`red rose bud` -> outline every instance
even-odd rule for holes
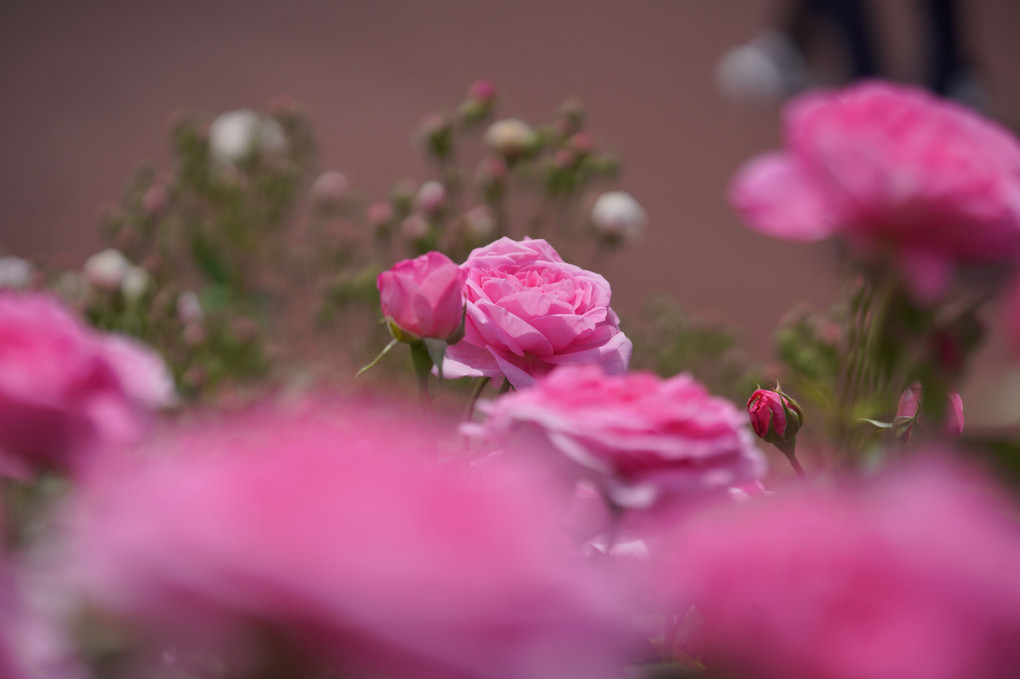
[[[803,411],[795,401],[780,390],[757,389],[748,400],[747,407],[753,429],[758,436],[767,442],[775,444],[792,441],[801,427],[803,420]]]
[[[414,259],[404,260],[379,275],[377,281],[382,311],[395,338],[404,342],[413,343],[425,338],[441,339],[454,344],[463,330],[464,308],[463,289],[466,275],[460,267],[443,254],[433,251]]]

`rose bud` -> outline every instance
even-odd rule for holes
[[[799,405],[791,398],[777,388],[777,390],[757,389],[748,400],[747,407],[752,427],[757,435],[765,441],[775,444],[792,441],[801,427],[803,420],[803,412]]]
[[[591,213],[591,222],[594,229],[599,236],[612,243],[623,241],[634,241],[639,237],[643,230],[647,221],[647,216],[645,211],[639,203],[629,194],[623,191],[610,191],[600,195],[593,205]]]
[[[463,332],[464,312],[463,289],[466,275],[462,269],[442,253],[431,251],[417,258],[402,261],[378,276],[377,282],[382,310],[394,339],[412,344],[424,338],[437,338],[454,344]]]
[[[497,90],[494,84],[489,80],[485,79],[481,79],[472,84],[469,90],[468,97],[482,103],[488,103],[495,99],[497,95]]]
[[[485,141],[487,147],[503,156],[507,162],[512,163],[527,155],[535,144],[536,136],[530,126],[518,119],[506,119],[495,122],[486,132]]]

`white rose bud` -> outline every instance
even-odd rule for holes
[[[133,266],[128,270],[123,279],[121,286],[121,291],[125,299],[132,302],[138,300],[145,292],[148,288],[150,283],[150,276],[145,270],[137,266]]]
[[[534,142],[535,136],[530,126],[518,119],[504,119],[491,124],[485,135],[485,144],[490,148],[511,161],[525,154]]]
[[[647,219],[646,213],[639,203],[629,194],[623,191],[611,191],[600,195],[593,205],[591,216],[592,224],[599,235],[612,240],[635,240],[644,229]]]
[[[0,288],[25,288],[30,284],[34,269],[31,263],[23,259],[12,256],[0,258]]]
[[[209,130],[209,139],[210,153],[215,161],[229,165],[236,164],[252,151],[256,149],[268,154],[279,153],[287,148],[286,134],[280,124],[273,119],[264,117],[249,109],[240,109],[220,114],[212,123]]]
[[[98,288],[112,291],[120,288],[126,276],[133,266],[120,251],[111,248],[102,251],[87,259],[83,268],[83,273],[90,284]]]

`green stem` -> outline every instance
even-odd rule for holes
[[[807,480],[806,474],[795,453],[796,443],[795,439],[791,441],[781,441],[774,444],[784,455],[788,460],[798,477],[803,481]]]
[[[475,379],[473,385],[469,398],[465,419],[468,422],[472,421],[474,415],[476,403],[490,381],[489,377],[483,376]]]
[[[433,363],[424,342],[416,342],[410,345],[413,365],[418,381],[419,396],[423,410],[430,420],[434,419],[432,399],[429,389],[429,380]]]

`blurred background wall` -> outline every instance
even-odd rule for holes
[[[650,291],[671,292],[690,308],[721,314],[742,327],[765,358],[767,338],[779,316],[798,299],[823,305],[835,298],[841,281],[829,245],[788,245],[743,229],[726,203],[725,185],[743,159],[779,144],[779,102],[735,103],[719,94],[715,71],[721,56],[774,22],[785,3],[768,0],[519,0],[512,2],[477,0],[354,2],[319,0],[28,2],[0,2],[0,248],[21,256],[48,257],[63,251],[83,258],[99,247],[95,210],[104,202],[116,198],[133,168],[142,160],[167,161],[165,122],[181,108],[210,114],[244,106],[263,108],[279,93],[289,94],[309,107],[320,139],[322,169],[339,169],[370,197],[382,197],[395,177],[424,172],[409,134],[427,111],[456,104],[473,79],[490,77],[503,93],[503,113],[531,119],[547,118],[563,98],[574,95],[586,102],[594,135],[625,158],[622,186],[646,206],[650,222],[644,242],[613,259],[605,271],[624,317]],[[995,118],[1020,128],[1020,3],[1015,0],[962,0],[961,27]],[[924,69],[918,1],[912,0],[873,1],[879,49],[890,77],[918,81]],[[1003,355],[994,337],[976,371],[976,380],[992,378]]]

